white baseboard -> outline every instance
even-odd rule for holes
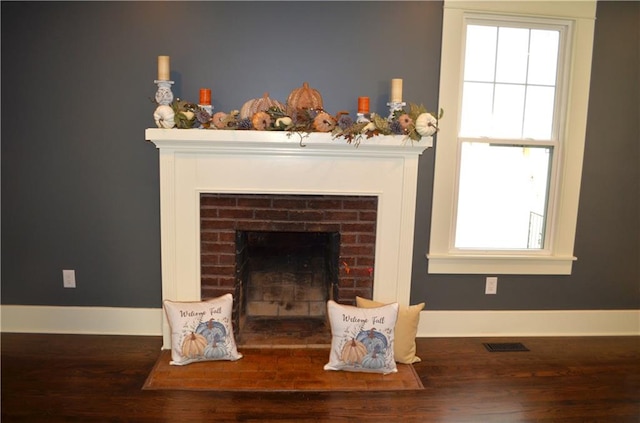
[[[0,309],[0,329],[4,332],[47,333],[126,335],[162,335],[162,308],[123,308],[101,307],[72,307],[3,305]]]
[[[621,336],[640,335],[640,310],[537,310],[517,311],[510,310],[506,311],[425,311],[421,313],[418,332],[418,337],[478,337],[495,336],[499,337],[526,336]]]
[[[422,311],[417,337],[494,337],[532,336],[640,336],[640,310],[562,310],[540,311]],[[134,335],[162,336],[162,308],[61,307],[55,306],[36,306],[2,305],[0,309],[0,328],[2,332],[91,334]]]

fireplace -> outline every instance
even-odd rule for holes
[[[200,236],[201,298],[206,299],[229,293],[234,294],[233,322],[238,340],[245,325],[245,318],[279,319],[324,318],[327,300],[332,299],[340,303],[354,305],[356,296],[372,298],[375,267],[375,248],[378,196],[293,195],[285,194],[221,194],[205,193],[200,196]]]
[[[206,212],[201,209],[201,197],[223,195],[278,196],[329,198],[365,197],[375,200],[375,216],[370,224],[374,229],[373,264],[359,276],[373,280],[373,286],[363,291],[358,286],[346,287],[349,294],[348,302],[361,293],[378,301],[408,304],[410,295],[418,156],[432,144],[430,139],[412,142],[396,136],[380,136],[365,140],[358,146],[330,138],[331,134],[290,134],[274,131],[147,129],[145,136],[159,148],[162,275],[162,298],[178,301],[194,301],[215,293],[219,289],[235,289],[235,275],[215,280],[213,287],[202,287],[204,279],[211,279],[204,274],[201,256],[206,248],[203,239],[210,235],[201,234],[201,220]],[[170,348],[169,328],[165,318],[163,322],[163,348]],[[211,266],[229,266],[235,270],[235,252],[223,262]],[[328,222],[309,220],[308,225],[331,226]],[[235,241],[234,234],[224,234],[223,239]],[[255,228],[238,228],[255,231],[266,230]],[[353,263],[345,262],[353,272]],[[344,267],[339,269],[341,274],[347,272]]]
[[[242,346],[303,345],[329,344],[330,334],[326,312],[326,300],[338,299],[339,279],[338,265],[340,245],[339,232],[238,231],[236,262],[236,307],[233,313],[234,328],[237,342]]]

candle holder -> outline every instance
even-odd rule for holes
[[[392,120],[395,111],[401,110],[406,106],[406,102],[395,102],[391,101],[393,102],[388,102],[387,105],[389,108],[389,113],[388,120]]]
[[[172,92],[171,87],[174,83],[174,81],[166,80],[155,80],[154,82],[158,87],[155,97],[156,102],[160,105],[170,105],[173,101],[174,97]]]
[[[202,109],[206,111],[209,115],[213,115],[213,106],[209,104],[207,105],[199,104],[198,106]]]
[[[359,123],[368,123],[370,122],[370,118],[369,120],[364,113],[357,113],[357,117],[356,122]]]

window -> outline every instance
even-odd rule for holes
[[[458,139],[460,154],[454,249],[512,250],[533,249],[540,250],[545,248],[548,209],[553,206],[548,200],[555,181],[549,177],[556,167],[557,157],[553,153],[559,149],[560,140],[555,130],[559,125],[558,104],[562,103],[562,73],[568,24],[524,21],[478,17],[473,19],[465,19],[465,39],[460,127]]]
[[[429,269],[430,273],[527,274],[570,274],[572,262],[586,119],[595,6],[595,2],[565,3],[558,7],[532,2],[497,2],[491,3],[445,2],[440,97],[440,105],[448,115],[440,123],[436,156]],[[493,10],[475,10],[479,7],[493,7]]]

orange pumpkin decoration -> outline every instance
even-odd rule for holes
[[[255,130],[268,130],[271,126],[272,121],[271,116],[267,113],[263,111],[259,111],[252,116],[252,124]]]
[[[252,118],[253,115],[258,112],[265,111],[272,107],[276,107],[282,110],[286,109],[281,103],[276,100],[270,98],[268,92],[265,92],[262,98],[257,98],[249,100],[243,104],[240,110],[240,118],[243,119]]]
[[[219,129],[223,129],[227,127],[227,122],[226,120],[228,115],[226,113],[222,112],[218,112],[214,114],[212,118],[212,122],[215,127]]]
[[[327,112],[321,111],[316,116],[313,121],[313,126],[316,131],[323,132],[331,132],[335,127],[337,123],[336,119]]]
[[[202,355],[207,344],[206,338],[202,335],[191,332],[190,334],[186,336],[183,342],[182,347],[182,355],[187,358],[196,358],[202,356]]]
[[[311,88],[307,82],[304,82],[302,86],[293,90],[289,95],[287,101],[287,114],[290,116],[294,116],[297,111],[305,109],[323,109],[323,100],[321,94],[315,89]]]
[[[346,343],[342,349],[341,353],[341,357],[342,361],[348,364],[352,365],[357,363],[361,363],[362,360],[367,353],[367,350],[364,344],[352,338],[351,340]]]

